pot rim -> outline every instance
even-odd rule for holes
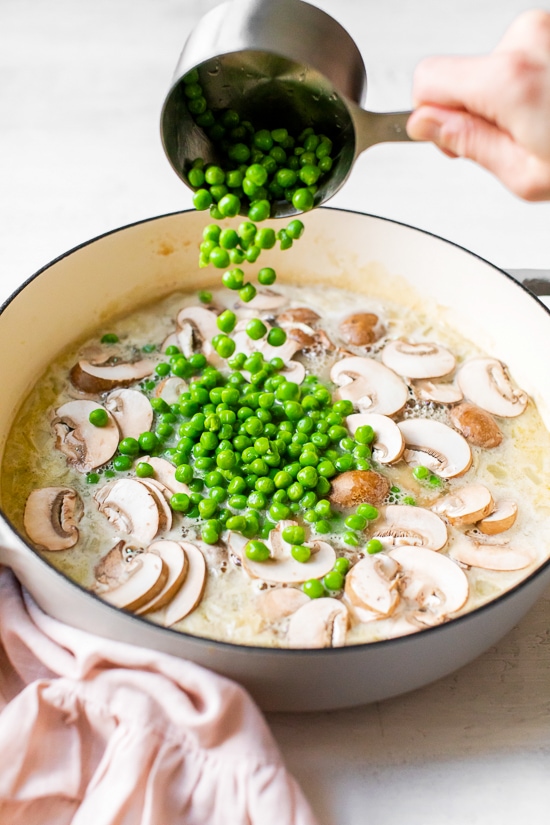
[[[319,657],[356,655],[355,651],[386,648],[403,644],[412,638],[425,637],[468,622],[502,604],[527,587],[550,567],[550,557],[524,579],[498,596],[473,610],[435,626],[427,627],[412,634],[329,649],[269,647],[228,642],[195,635],[168,627],[156,626],[157,630],[185,639],[187,643],[203,644],[229,650],[248,651],[251,655],[300,656]],[[494,269],[522,290],[550,316],[550,308],[535,295],[521,282],[499,267],[478,254],[453,241],[444,238],[434,233],[391,218],[344,208],[322,206],[317,209],[370,218],[406,228],[443,242],[462,251]],[[179,215],[194,213],[195,209],[186,209],[141,219],[107,231],[80,243],[51,260],[30,276],[0,305],[0,324],[2,314],[26,287],[54,265],[76,252],[102,239],[136,226]],[[137,623],[139,628],[144,622],[148,627],[152,624],[141,616],[111,605],[49,563],[27,540],[11,522],[0,506],[0,519],[4,526],[49,570],[83,593],[87,597],[95,599],[103,606],[117,615],[121,613]]]

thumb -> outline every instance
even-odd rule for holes
[[[531,200],[538,200],[537,192],[530,192],[535,183],[533,177],[536,172],[534,158],[524,149],[516,143],[510,135],[484,119],[465,111],[435,106],[421,105],[413,113],[407,122],[407,133],[411,139],[419,141],[430,141],[436,144],[442,151],[451,156],[468,158],[476,162],[498,177],[510,190],[521,197]]]

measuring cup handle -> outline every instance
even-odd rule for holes
[[[357,141],[356,147],[358,154],[373,145],[384,142],[411,141],[406,131],[406,124],[412,112],[410,111],[383,113],[377,113],[361,109],[357,109],[353,114],[356,129]]]

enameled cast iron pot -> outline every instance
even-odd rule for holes
[[[50,566],[0,514],[0,559],[12,569],[45,612],[71,625],[111,638],[157,649],[189,659],[245,684],[265,710],[318,710],[349,706],[378,700],[422,686],[469,662],[509,631],[527,611],[550,582],[550,561],[520,584],[491,603],[449,623],[393,640],[344,648],[303,651],[240,646],[201,639],[161,628],[106,604]],[[550,386],[547,357],[550,348],[550,312],[517,283],[490,264],[452,244],[418,230],[380,218],[330,209],[318,209],[307,215],[305,236],[284,254],[272,249],[261,263],[275,266],[282,281],[338,285],[362,294],[403,302],[412,311],[438,306],[439,317],[508,366],[515,381],[534,398],[548,426],[550,422]],[[1,452],[18,406],[48,364],[70,342],[87,337],[111,316],[125,312],[176,289],[195,289],[215,284],[221,273],[197,268],[197,246],[206,219],[202,213],[186,212],[161,217],[119,229],[72,250],[37,273],[4,305],[0,317],[0,351],[10,355],[0,360],[0,448]]]

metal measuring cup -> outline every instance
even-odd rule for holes
[[[187,183],[186,174],[195,159],[202,158],[207,162],[219,162],[215,147],[187,109],[182,77],[196,67],[209,106],[213,109],[232,109],[259,128],[286,128],[292,133],[299,133],[308,126],[333,140],[335,162],[327,178],[321,183],[315,197],[315,206],[322,204],[339,190],[347,178],[358,155],[372,145],[383,142],[409,140],[405,128],[410,112],[375,113],[361,109],[367,83],[365,67],[357,46],[345,29],[325,12],[301,0],[232,0],[214,8],[201,19],[186,41],[175,72],[174,81],[165,101],[161,118],[161,132],[165,153],[178,176]],[[297,213],[287,200],[272,204],[272,216],[283,217]]]

